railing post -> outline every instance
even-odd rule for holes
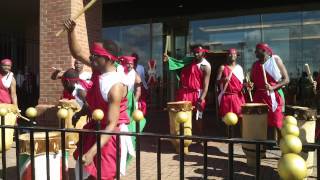
[[[256,179],[259,180],[260,178],[260,165],[261,161],[260,156],[260,143],[257,143],[256,146]]]
[[[99,180],[101,180],[101,136],[100,132],[97,132],[96,136],[97,146],[97,178]],[[96,121],[96,130],[99,131],[100,131],[101,127],[101,125],[100,121],[103,119],[104,115],[103,111],[99,109],[95,109],[92,114],[92,118]]]
[[[183,180],[184,178],[184,123],[186,123],[188,119],[188,114],[185,112],[181,111],[179,112],[178,112],[175,120],[179,123],[179,129],[181,138],[180,139],[179,151],[180,157],[180,180]]]
[[[317,177],[319,180],[320,176],[320,155],[319,148],[316,149],[317,157]]]
[[[162,138],[158,137],[157,144],[157,179],[160,180],[161,180],[161,139]]]
[[[34,140],[34,133],[33,129],[31,129],[30,134],[30,152],[31,150],[30,154],[31,158],[30,156],[31,162],[31,172],[32,180],[36,179],[35,178],[35,163]],[[35,118],[37,115],[37,110],[35,108],[31,107],[30,107],[26,110],[26,114],[29,119],[30,117],[31,125],[32,126],[34,126]]]
[[[136,174],[136,179],[139,180],[140,180],[140,136],[136,136],[136,169],[137,167]],[[140,123],[138,120],[136,123],[136,133],[139,133],[140,131]]]
[[[136,138],[136,180],[140,180],[140,135],[139,137],[140,131],[140,121],[144,119],[144,117],[142,111],[141,111],[137,109],[132,113],[133,118],[136,123],[136,135],[137,133]]]
[[[19,164],[20,159],[19,156],[20,154],[19,149],[20,151],[19,136],[19,129],[17,128],[15,128],[15,134],[16,150],[16,171],[17,169],[16,175],[18,180],[20,180],[20,162]]]
[[[233,180],[234,169],[233,165],[234,157],[234,146],[233,142],[229,142],[228,145],[228,160],[229,176],[229,180]]]
[[[65,126],[65,119],[67,118],[68,114],[68,110],[63,108],[62,108],[58,111],[57,115],[60,121],[60,128],[64,130],[62,131],[61,132],[61,141],[62,157],[62,180],[65,180],[66,178],[66,154],[65,149],[66,151],[65,146],[65,130],[64,132]]]
[[[2,140],[1,138],[2,146],[1,144],[2,156],[2,178],[5,180],[6,180],[6,154],[5,137],[5,128],[3,127],[1,127],[1,134]],[[4,126],[5,126],[5,117],[8,112],[8,110],[4,108],[1,108],[0,111],[1,121],[1,125]]]
[[[120,146],[120,135],[117,135],[116,138],[116,150],[117,148],[116,157],[116,179],[119,180],[120,180],[120,150],[119,152]]]
[[[207,156],[207,140],[204,140],[203,153],[204,158],[203,156],[204,160],[203,158],[203,166],[204,170],[203,174],[204,176],[204,180],[208,179],[207,178],[207,161],[208,163]]]
[[[179,150],[180,156],[180,180],[183,180],[184,178],[184,138],[182,137],[180,140]],[[180,123],[179,125],[181,126],[179,128],[180,132],[180,136],[185,136],[184,135],[184,123]]]

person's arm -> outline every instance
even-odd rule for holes
[[[224,68],[224,67],[225,66],[221,65],[218,70],[217,77],[217,84],[221,84],[219,83],[223,81],[222,80],[221,77],[222,79],[222,75]]]
[[[89,55],[82,51],[82,49],[79,43],[78,42],[74,29],[76,25],[76,24],[73,20],[69,19],[66,21],[65,21],[64,25],[68,32],[68,42],[70,51],[73,57],[74,58],[81,61],[84,64],[88,66],[91,66],[90,62]]]
[[[140,76],[136,73],[135,83],[134,87],[135,85],[135,90],[134,94],[135,92],[135,98],[137,102],[141,96],[141,90],[142,82]]]
[[[61,79],[63,73],[60,69],[56,69],[51,75],[51,79],[54,80]]]
[[[266,85],[268,90],[275,90],[280,88],[288,84],[289,84],[290,81],[289,78],[285,65],[284,66],[282,59],[278,56],[276,56],[274,57],[279,69],[282,76],[283,77],[281,81],[280,81],[275,85],[274,86]]]
[[[167,55],[168,54],[164,54],[164,62],[168,62],[169,64],[169,70],[171,70],[172,71],[181,69],[186,66],[190,64],[194,58],[195,57],[183,57],[185,58],[178,60],[180,59],[176,59]]]
[[[119,84],[121,83],[115,85],[110,89],[108,99],[108,109],[107,118],[106,118],[109,123],[108,124],[104,130],[106,132],[113,132],[117,126],[120,113],[120,104],[122,99],[124,95],[124,91],[123,84]],[[83,157],[83,162],[84,160],[85,165],[89,165],[93,160],[93,159],[97,152],[97,144],[95,143]],[[101,138],[101,147],[102,147],[107,143],[111,136],[109,135],[102,135]]]
[[[200,94],[200,99],[202,102],[205,98],[207,94],[210,80],[211,71],[211,67],[209,66],[203,66],[203,71],[204,75],[203,82],[203,91],[201,95]]]
[[[15,78],[13,78],[10,86],[10,93],[12,101],[12,104],[16,105],[18,108],[18,103],[16,91],[16,82]]]

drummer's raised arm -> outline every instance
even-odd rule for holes
[[[83,51],[79,43],[78,42],[75,31],[74,31],[76,24],[75,22],[70,19],[68,19],[68,20],[64,22],[64,26],[65,26],[68,32],[68,42],[70,51],[72,55],[75,59],[79,60],[84,64],[88,66],[91,66],[89,56],[89,54],[87,54]]]

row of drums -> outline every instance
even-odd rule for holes
[[[247,103],[242,106],[242,112],[243,116],[242,120],[237,123],[241,123],[242,128],[241,129],[242,138],[249,140],[267,140],[268,136],[268,107],[266,104],[256,103]],[[315,142],[315,136],[316,120],[317,114],[316,110],[305,107],[295,106],[286,106],[286,110],[285,114],[294,116],[298,121],[298,126],[301,132],[299,137],[303,144]],[[177,121],[177,116],[179,112],[183,111],[188,115],[188,119],[184,126],[184,135],[192,135],[192,113],[193,108],[191,102],[187,101],[181,101],[179,102],[171,102],[167,103],[167,108],[169,112],[170,124],[170,133],[174,135],[178,135],[180,131],[179,127],[179,123]],[[256,164],[256,144],[242,144],[242,148],[246,156],[247,160],[247,165],[254,167]],[[315,166],[315,160],[316,160],[314,151],[304,151],[301,155],[306,161],[308,168],[308,174],[312,174],[313,169]],[[186,155],[189,152],[188,147],[191,143],[190,139],[184,142],[184,151]],[[260,145],[260,154],[261,158],[266,157],[266,148]],[[173,145],[178,153],[179,147],[179,140],[172,140]]]
[[[45,132],[34,132],[34,151],[35,179],[45,179],[47,174],[46,169],[46,148],[46,136]],[[51,179],[62,179],[56,174],[61,174],[61,160],[62,156],[61,149],[61,132],[49,132],[49,137],[48,135],[49,143],[50,175]],[[30,145],[30,133],[24,133],[19,136],[19,150],[20,154],[19,157],[20,175],[20,179],[24,179],[30,177],[31,172]],[[73,126],[72,121],[72,117],[76,112],[80,111],[80,106],[73,100],[68,100],[64,99],[59,101],[58,107],[59,109],[63,108],[68,111],[68,115],[64,123],[64,128],[72,128],[81,129],[86,124],[87,118],[86,116],[82,116],[79,120],[75,126]],[[4,124],[7,125],[12,126],[16,125],[19,111],[15,105],[9,104],[0,104],[0,108],[4,108],[7,109],[7,113],[4,118]],[[70,152],[71,153],[76,149],[76,144],[79,140],[78,133],[66,133],[66,148],[67,150],[66,163]],[[8,151],[12,147],[14,138],[14,129],[6,128],[5,131],[5,151]],[[0,152],[4,151],[3,150],[2,143],[2,131],[0,128]]]

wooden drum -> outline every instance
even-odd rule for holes
[[[312,109],[307,107],[295,106],[288,106],[290,105],[286,106],[286,110],[285,114],[294,116],[297,120],[300,133],[299,137],[302,143],[302,144],[313,143],[315,142],[315,131],[316,127],[317,111],[316,109]],[[315,151],[302,151],[300,154],[301,156],[306,162],[308,170],[308,175],[312,175],[313,171],[313,170],[316,166],[316,155]]]
[[[184,125],[184,135],[188,135],[191,136],[192,134],[192,108],[193,110],[192,103],[189,101],[179,101],[177,102],[168,102],[167,104],[167,108],[169,113],[170,123],[170,134],[175,135],[179,135],[180,130],[180,126],[178,122],[176,121],[176,117],[177,113],[182,111],[186,112],[188,116],[188,120],[187,121]],[[184,140],[184,152],[186,155],[189,151],[188,150],[188,146],[193,142],[190,140]],[[173,144],[177,152],[179,152],[179,140],[177,139],[173,140],[172,139],[172,144]]]
[[[51,179],[61,180],[61,169],[62,165],[61,164],[62,153],[61,152],[61,139],[60,132],[49,132],[49,155],[50,175]],[[46,179],[46,140],[44,132],[34,132],[34,164],[35,180],[39,180]],[[29,179],[31,176],[31,169],[30,146],[30,135],[28,132],[27,134],[23,134],[19,136],[20,147],[19,164],[21,170],[20,175],[20,179]],[[66,162],[66,168],[67,166],[67,160],[68,154],[65,160]]]
[[[87,116],[82,116],[78,121],[75,127],[72,124],[72,116],[77,112],[81,110],[81,109],[78,103],[74,100],[61,99],[63,100],[59,100],[59,103],[58,108],[64,108],[68,110],[68,115],[66,119],[65,120],[65,128],[71,128],[82,129],[85,124],[86,124],[87,120]],[[76,144],[78,141],[79,140],[78,133],[66,133],[66,148],[69,149],[74,149],[76,148]]]
[[[8,112],[5,117],[5,125],[9,125],[13,126],[16,124],[17,116],[17,115],[19,111],[17,107],[18,106],[16,106],[12,104],[0,104],[0,108],[5,108],[9,111]],[[13,143],[13,139],[14,129],[10,129],[8,128],[6,129],[5,130],[5,150],[9,150],[11,147]],[[0,152],[2,152],[2,140],[1,133],[2,135],[2,130],[0,128]]]
[[[243,121],[242,119],[242,138],[250,140],[266,140],[267,138],[268,118],[267,120],[268,111],[268,107],[266,104],[256,103],[247,103],[242,106]],[[254,167],[255,166],[256,158],[256,145],[254,144],[242,144],[242,148],[247,158],[247,165],[250,166]],[[265,149],[264,151],[262,147],[260,148],[261,152],[261,157],[265,156]]]

